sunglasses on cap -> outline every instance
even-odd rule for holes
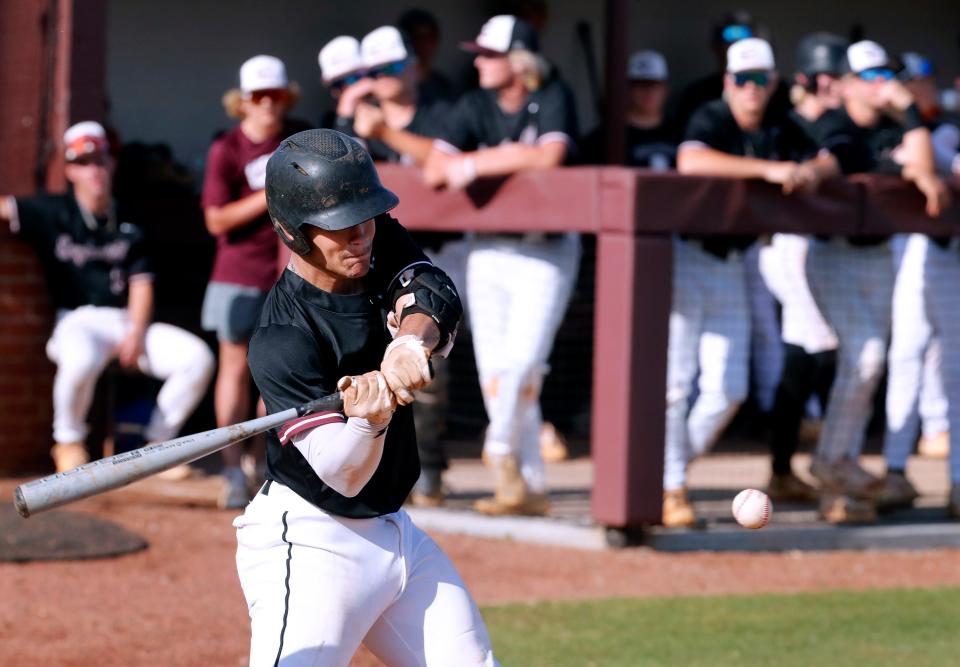
[[[737,87],[744,87],[749,81],[759,87],[763,87],[767,86],[770,80],[770,73],[765,71],[747,71],[747,72],[734,73],[734,81]]]
[[[879,67],[877,68],[872,68],[861,71],[856,75],[863,81],[871,82],[879,80],[888,81],[895,79],[895,74],[893,70],[888,68]]]
[[[752,29],[748,26],[735,24],[724,27],[721,34],[722,40],[728,44],[744,39],[752,37],[753,33]]]
[[[378,78],[382,76],[397,76],[401,74],[406,67],[407,61],[396,61],[376,67],[370,69],[366,75],[372,78]]]
[[[263,100],[268,98],[275,103],[282,103],[288,100],[289,94],[286,89],[264,89],[249,92],[246,97],[255,104],[260,104]]]

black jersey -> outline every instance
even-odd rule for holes
[[[507,113],[498,105],[496,92],[485,89],[477,89],[464,94],[451,111],[439,135],[442,141],[460,151],[471,151],[486,147],[493,147],[503,143],[516,142],[531,145],[554,140],[561,140],[572,146],[577,133],[575,108],[569,90],[560,79],[551,79],[540,89],[530,94],[521,109],[515,113]]]
[[[655,127],[643,128],[628,124],[625,130],[625,144],[624,165],[652,169],[659,171],[676,169],[676,156],[680,135],[673,123],[666,121]],[[600,126],[583,139],[580,152],[583,162],[587,164],[605,164],[604,127]]]
[[[127,304],[129,280],[131,276],[152,278],[143,232],[137,225],[126,222],[118,222],[119,216],[113,214],[103,219],[81,211],[74,197],[68,194],[16,199],[16,213],[11,229],[34,247],[42,264],[53,307],[60,309],[72,309],[86,305],[124,308]]]
[[[903,142],[904,128],[891,118],[884,116],[873,127],[861,127],[854,122],[843,108],[825,112],[812,126],[812,133],[818,144],[835,155],[844,173],[882,173],[900,175],[903,167],[892,160],[892,152]]]
[[[419,100],[413,117],[404,130],[413,134],[429,138],[439,138],[441,128],[451,109],[451,105],[443,99],[433,99],[431,100]],[[409,157],[401,154],[382,141],[360,138],[365,142],[367,150],[375,161],[406,164],[413,164]],[[353,119],[337,116],[335,129],[355,137],[353,126]]]
[[[399,224],[391,220],[378,220],[373,253],[373,267],[365,280],[365,293],[350,295],[331,294],[315,287],[287,269],[268,294],[258,326],[251,338],[248,359],[252,375],[270,414],[281,411],[336,391],[337,380],[344,375],[357,375],[378,369],[390,337],[385,324],[385,315],[390,306],[387,288],[405,266],[427,260]],[[268,434],[266,477],[286,485],[307,500],[329,513],[352,518],[368,518],[398,511],[420,474],[411,406],[397,408],[387,432],[382,458],[372,478],[356,497],[346,498],[325,484],[290,440],[294,435],[326,423],[346,420],[341,413],[319,413],[296,419]]]
[[[788,116],[770,112],[766,113],[759,129],[754,132],[744,131],[737,123],[727,103],[722,100],[715,100],[702,106],[691,118],[686,130],[684,144],[700,144],[725,153],[742,157],[784,161],[788,160],[803,161],[812,158],[817,152],[817,145],[802,128]],[[757,239],[754,235],[733,235],[720,237],[705,238],[700,241],[707,251],[719,256],[725,256],[732,249],[744,249]]]

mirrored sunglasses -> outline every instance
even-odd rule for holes
[[[402,73],[406,66],[406,61],[396,61],[373,68],[369,71],[368,76],[375,78],[383,76],[397,76]]]
[[[346,87],[351,85],[359,81],[366,76],[366,72],[356,72],[333,81],[328,84],[329,88],[335,91],[339,91]]]
[[[760,87],[766,87],[770,80],[770,73],[763,71],[749,71],[734,74],[735,83],[737,87],[744,87],[749,81]]]
[[[82,166],[88,166],[92,165],[99,166],[106,166],[109,160],[108,156],[100,152],[95,152],[82,155],[73,160],[68,161],[69,164],[74,164]]]
[[[888,68],[872,68],[858,72],[858,76],[861,80],[870,82],[879,80],[888,81],[892,80],[896,77],[894,71]]]
[[[752,37],[753,35],[752,29],[748,26],[742,25],[729,25],[722,29],[721,37],[728,44],[744,39]]]
[[[253,91],[248,94],[248,99],[255,104],[260,104],[263,100],[268,98],[275,103],[281,103],[286,101],[289,95],[287,89],[266,89]]]

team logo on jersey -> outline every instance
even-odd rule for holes
[[[126,258],[130,248],[130,242],[125,239],[119,239],[110,243],[100,246],[87,242],[75,242],[69,234],[61,234],[57,239],[55,246],[55,256],[59,261],[71,263],[78,267],[82,267],[92,261],[102,261],[115,264],[121,262]]]

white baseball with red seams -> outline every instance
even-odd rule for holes
[[[755,489],[746,489],[737,494],[732,504],[732,512],[734,517],[741,526],[752,529],[758,529],[767,525],[772,514],[772,504],[767,494]]]

